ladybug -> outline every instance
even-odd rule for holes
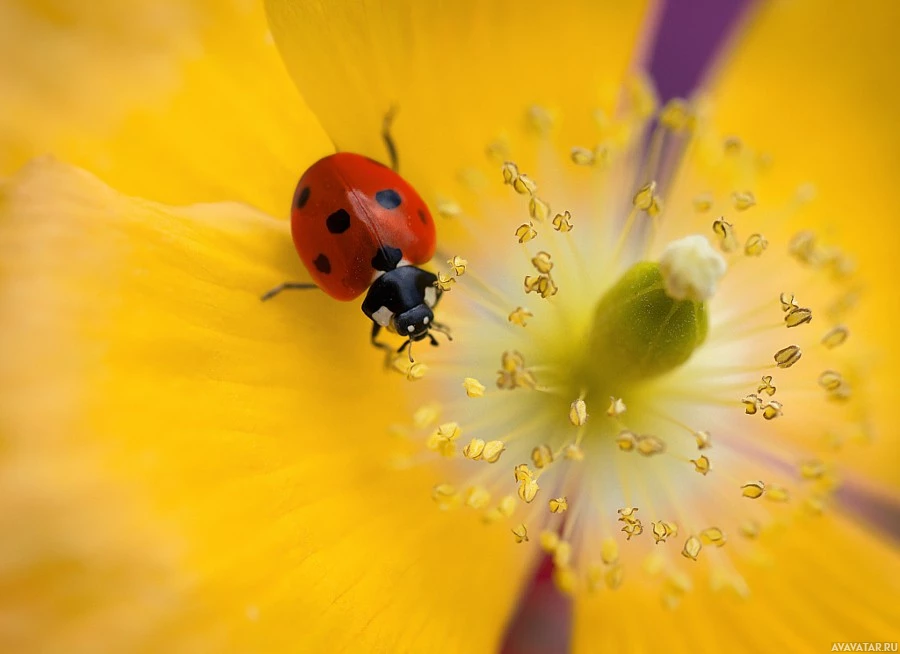
[[[361,309],[372,322],[370,341],[374,346],[387,351],[387,362],[395,350],[377,339],[382,328],[407,338],[397,353],[407,348],[412,362],[411,343],[428,338],[433,346],[438,344],[431,330],[437,331],[451,338],[446,327],[435,321],[433,311],[442,295],[435,275],[417,266],[430,260],[436,248],[435,224],[426,204],[412,186],[399,175],[396,149],[390,134],[392,111],[384,119],[382,135],[392,163],[391,167],[359,154],[340,152],[326,156],[310,166],[300,178],[294,194],[291,215],[291,229],[294,246],[316,284],[286,282],[270,290],[260,298],[266,301],[284,290],[318,288],[337,300],[350,301],[366,292]]]

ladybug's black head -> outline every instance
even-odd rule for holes
[[[394,317],[394,327],[399,335],[407,337],[412,341],[418,341],[425,338],[434,321],[434,316],[430,307],[423,303],[416,306]]]

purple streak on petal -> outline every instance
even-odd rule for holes
[[[728,41],[730,34],[750,6],[754,4],[754,0],[667,0],[663,9],[656,41],[649,57],[649,71],[656,83],[661,100],[665,101],[673,97],[687,97],[701,81],[705,72]]]
[[[891,538],[896,542],[900,544],[900,498],[878,493],[851,479],[844,482],[837,490],[835,496],[838,502],[843,508],[848,510],[853,518]]]
[[[509,622],[501,650],[502,654],[559,654],[569,651],[572,628],[572,600],[557,590],[552,579],[553,564],[549,557],[544,557],[537,567],[531,583],[524,591],[517,610]]]

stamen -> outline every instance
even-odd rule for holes
[[[529,541],[527,528],[524,523],[521,523],[515,527],[511,530],[515,538],[515,542],[520,544]]]
[[[527,319],[533,317],[533,313],[522,307],[517,307],[508,317],[509,322],[523,327],[527,326]]]
[[[473,398],[479,398],[484,396],[486,387],[476,379],[470,377],[464,378],[463,385],[462,383],[468,397]]]
[[[686,541],[682,553],[683,556],[692,560],[696,561],[699,554],[702,548],[702,543],[698,537],[691,535]]]
[[[743,496],[752,499],[757,499],[765,493],[766,487],[762,481],[755,481],[753,482],[748,482],[741,487]]]
[[[791,345],[776,352],[774,357],[777,367],[782,368],[790,368],[800,360],[802,353],[799,347],[795,345]]]
[[[588,416],[585,403],[583,399],[579,398],[571,404],[569,414],[569,420],[572,425],[579,427],[583,426],[586,423]],[[624,412],[624,404],[622,409]]]

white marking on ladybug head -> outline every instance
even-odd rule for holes
[[[372,314],[372,319],[382,327],[388,327],[391,323],[392,318],[394,314],[387,307],[383,306]]]
[[[428,323],[429,325],[430,320],[428,316],[425,316],[423,319],[423,324],[427,325]]]
[[[409,333],[413,333],[415,330],[415,329],[414,325],[410,325],[406,328]]]

